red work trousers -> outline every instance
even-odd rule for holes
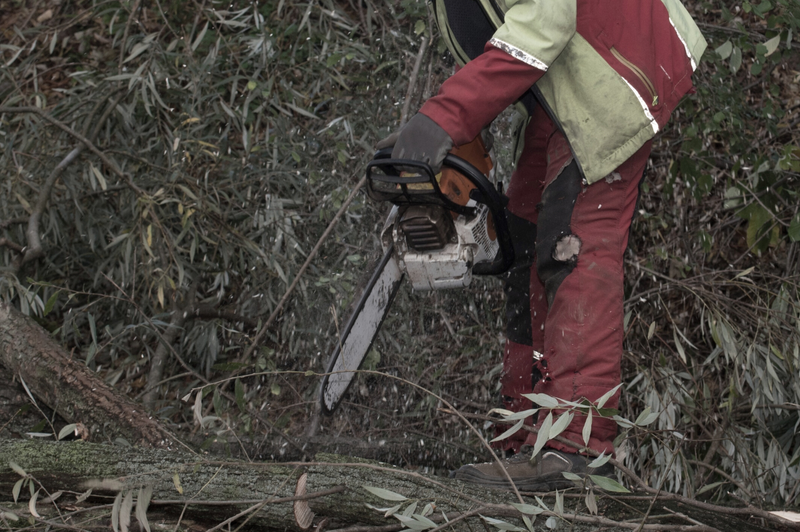
[[[516,282],[506,282],[508,324],[501,389],[506,408],[516,411],[531,407],[531,403],[520,395],[532,391],[571,401],[579,401],[584,398],[594,402],[620,382],[620,367],[623,345],[623,259],[638,195],[638,189],[650,152],[650,141],[608,177],[590,185],[585,184],[563,135],[538,105],[526,130],[524,148],[507,190],[512,231],[528,225],[527,235],[515,235],[518,241],[528,240],[533,246],[528,253],[517,251]],[[617,428],[613,420],[593,416],[589,448],[599,452],[612,452]],[[577,414],[562,436],[583,445],[582,431],[586,417]],[[535,444],[536,434],[520,431],[502,445],[516,452],[523,443]],[[565,452],[577,452],[575,448],[550,440],[549,446]],[[618,408],[618,392],[606,403],[605,408]],[[520,274],[527,277],[528,283],[519,282]],[[523,322],[529,318],[530,328]]]

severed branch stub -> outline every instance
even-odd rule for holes
[[[0,302],[0,363],[11,372],[20,376],[37,400],[51,408],[70,423],[83,423],[89,430],[93,438],[100,440],[113,440],[121,437],[129,443],[147,447],[172,448],[184,445],[156,419],[151,416],[138,404],[115,390],[82,363],[77,362],[51,337],[49,333],[29,317],[22,314],[9,304]]]

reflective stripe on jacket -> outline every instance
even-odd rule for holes
[[[631,156],[664,125],[682,97],[692,90],[691,76],[706,46],[706,42],[693,20],[679,0],[434,0],[435,13],[444,41],[461,66],[480,56],[487,43],[536,70],[534,92],[564,132],[588,182],[592,183],[606,176]],[[436,103],[436,95],[421,110],[443,126],[455,141],[460,135],[443,124],[448,108],[444,101]],[[519,90],[512,82],[502,87],[479,87],[485,98],[521,97],[522,93],[505,95],[497,92]],[[481,78],[481,70],[498,70],[490,61],[477,61],[471,76]],[[452,78],[450,94],[458,94],[459,73]],[[467,77],[461,75],[464,90],[475,91]],[[463,131],[466,136],[477,134],[472,131]]]

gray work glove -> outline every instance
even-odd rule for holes
[[[443,160],[447,154],[453,147],[453,142],[449,135],[435,122],[424,114],[416,113],[404,127],[377,143],[376,148],[381,149],[393,146],[392,158],[414,160],[426,163],[432,168],[434,175],[440,172]]]

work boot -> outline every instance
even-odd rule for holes
[[[613,477],[614,467],[607,463],[597,468],[589,468],[590,459],[582,455],[566,453],[550,449],[543,450],[541,454],[531,460],[532,446],[523,446],[519,453],[502,461],[502,465],[507,471],[519,491],[550,491],[575,487],[574,482],[565,478],[561,473],[568,472],[581,476],[593,475]],[[451,477],[464,481],[489,487],[510,490],[511,486],[496,461],[486,463],[465,465],[452,473]]]

